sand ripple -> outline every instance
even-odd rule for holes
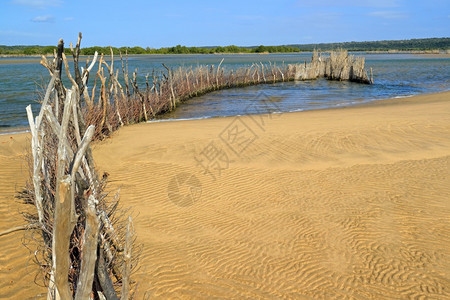
[[[287,114],[265,119],[264,127],[253,127],[256,138],[238,157],[225,146],[219,136],[233,119],[220,119],[144,124],[123,128],[111,139],[95,145],[94,155],[99,169],[108,172],[112,180],[111,189],[121,187],[122,205],[134,209],[138,242],[143,244],[141,267],[135,276],[139,283],[137,298],[178,299],[450,299],[450,112],[449,93],[404,99],[405,104],[375,105],[368,107]],[[19,243],[24,234],[18,233],[0,239],[0,298],[24,299],[43,292],[32,284],[34,265],[27,265],[30,256]],[[0,180],[0,210],[3,220],[0,230],[22,222],[18,215],[18,206],[12,202],[15,187],[23,184],[23,173],[19,173],[19,155],[15,149],[2,146]],[[208,175],[195,158],[210,145],[217,145],[229,155],[228,167],[213,176]],[[188,195],[189,202],[178,205],[170,195]],[[194,178],[198,180],[177,181],[173,178]],[[253,120],[243,116],[249,127]]]
[[[184,122],[179,131],[173,128],[174,124],[152,124],[123,130],[104,146],[99,144],[96,150],[99,166],[108,171],[122,189],[122,201],[139,212],[136,221],[139,241],[144,244],[139,295],[160,299],[172,298],[317,299],[442,299],[450,297],[450,225],[449,221],[450,169],[450,105],[439,102],[423,105],[391,106],[282,115],[279,119],[268,120],[265,129],[240,157],[232,156],[233,162],[215,178],[205,173],[193,158],[213,141],[220,144],[218,135],[232,119]],[[176,205],[167,198],[168,182],[179,173],[194,174],[202,184],[201,197],[190,206],[182,207]],[[119,159],[106,152],[113,144]],[[418,113],[428,108],[427,115]]]

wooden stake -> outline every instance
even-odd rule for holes
[[[125,300],[128,299],[129,293],[129,277],[131,272],[131,268],[132,238],[133,235],[132,230],[132,219],[130,215],[128,219],[127,229],[125,241],[124,260],[124,265],[122,273],[123,274],[122,285],[121,296],[121,300]]]

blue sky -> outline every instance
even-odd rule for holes
[[[124,0],[120,1],[52,0],[0,0],[0,45],[55,45],[60,37],[67,42],[75,42],[79,31],[83,33],[82,46],[139,46],[156,48],[175,45],[198,46],[237,45],[241,46],[331,42],[401,39],[450,36],[450,0],[280,0],[252,0],[204,1],[196,0],[184,1]]]

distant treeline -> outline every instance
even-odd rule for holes
[[[325,51],[329,50],[342,49],[352,51],[387,51],[391,50],[410,51],[440,50],[446,50],[450,49],[450,38],[426,38],[422,39],[396,40],[375,41],[357,42],[330,43],[308,44],[294,44],[288,46],[297,47],[305,51],[312,51],[315,49],[325,50]]]
[[[281,53],[300,52],[299,47],[281,46],[263,46],[263,45],[256,47],[240,47],[233,45],[222,47],[189,47],[178,45],[173,47],[167,47],[156,49],[148,47],[147,48],[137,47],[111,47],[115,55],[120,53],[137,54],[204,54],[227,53]],[[52,53],[56,47],[52,46],[4,46],[0,45],[0,55],[44,55]],[[92,55],[96,52],[106,54],[110,54],[110,46],[104,47],[94,46],[94,47],[81,48],[81,55]],[[66,55],[71,54],[70,49],[65,49]]]
[[[450,49],[450,38],[427,38],[423,39],[398,40],[380,41],[356,42],[330,43],[308,44],[299,44],[276,46],[265,46],[241,47],[233,45],[222,47],[223,46],[211,47],[188,47],[179,45],[172,47],[165,47],[157,49],[152,48],[132,47],[112,47],[114,54],[124,53],[133,54],[204,54],[227,53],[286,53],[308,51],[312,51],[316,49],[327,51],[328,50],[343,49],[351,51],[381,51],[398,50],[402,51],[441,50],[446,50]],[[0,45],[0,55],[43,55],[53,53],[55,46],[6,46]],[[110,54],[110,47],[96,47],[81,48],[81,55],[93,55],[95,51],[106,54]],[[65,49],[66,54],[71,54],[70,49]]]

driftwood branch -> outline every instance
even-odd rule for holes
[[[171,94],[171,101],[170,99],[171,110],[176,108],[176,100],[173,83],[173,74],[172,70],[163,63],[162,65],[165,67],[168,72],[168,78],[169,86]]]
[[[97,261],[96,274],[104,295],[108,300],[117,300],[118,298],[115,291],[113,283],[110,277],[109,276],[107,268],[107,264],[105,260],[104,253],[102,247],[99,247],[98,251],[99,255]]]
[[[6,235],[19,231],[31,229],[36,229],[40,228],[40,225],[38,224],[24,224],[26,225],[22,225],[11,228],[2,232],[0,232],[0,237]]]
[[[32,134],[31,145],[33,157],[33,182],[35,197],[35,203],[38,215],[39,224],[43,224],[44,215],[44,211],[43,207],[42,198],[41,179],[39,170],[40,170],[39,166],[42,159],[42,146],[40,143],[36,126],[33,119],[33,113],[32,115],[31,105],[28,105],[26,108],[31,134]]]
[[[93,100],[91,101],[87,87],[87,83],[89,76],[90,73],[93,67],[94,67],[98,57],[98,53],[97,50],[94,54],[93,60],[92,61],[88,67],[82,71],[82,85],[83,89],[82,90],[83,92],[83,96],[90,110],[93,106]]]
[[[95,126],[91,125],[90,125],[86,131],[82,140],[80,144],[77,152],[71,166],[69,170],[69,172],[72,176],[73,180],[74,178],[76,173],[83,159],[88,146],[92,139],[95,130]]]
[[[72,85],[78,89],[78,85],[73,78],[70,73],[68,64],[67,59],[64,53],[62,53],[62,57],[65,67],[66,74],[70,81],[71,81]]]
[[[87,202],[88,202],[85,209],[86,223],[85,231],[83,237],[83,248],[82,246],[83,259],[81,263],[81,267],[79,279],[77,285],[77,291],[75,299],[78,300],[88,299],[91,293],[94,276],[95,266],[97,258],[97,246],[99,227],[99,221],[96,212],[96,199],[91,195],[90,195]]]
[[[70,47],[72,54],[74,62],[75,81],[80,89],[80,94],[84,93],[83,92],[84,87],[82,83],[81,72],[80,74],[79,64],[80,46],[82,37],[82,33],[80,31],[78,38],[75,48],[76,49],[73,48],[72,43],[70,43]]]
[[[124,258],[124,264],[122,273],[123,275],[122,283],[121,300],[125,300],[128,299],[129,295],[129,278],[131,271],[131,265],[132,243],[133,238],[132,225],[132,220],[131,216],[129,217],[128,218],[127,229],[125,241]]]
[[[63,107],[63,102],[61,102],[65,99],[66,91],[63,84],[61,80],[61,74],[63,59],[64,47],[64,43],[63,39],[60,39],[58,43],[57,49],[57,53],[55,57],[55,68],[53,72],[54,72],[56,77],[55,82],[55,86],[57,94],[58,97],[57,97],[55,105],[56,105],[56,113],[57,119],[59,116],[59,111],[60,107]]]
[[[126,55],[126,68],[125,70],[123,57],[121,52],[118,54],[120,54],[122,70],[123,73],[126,90],[127,99],[128,98],[130,98],[129,82],[128,71],[128,61],[127,52]]]

